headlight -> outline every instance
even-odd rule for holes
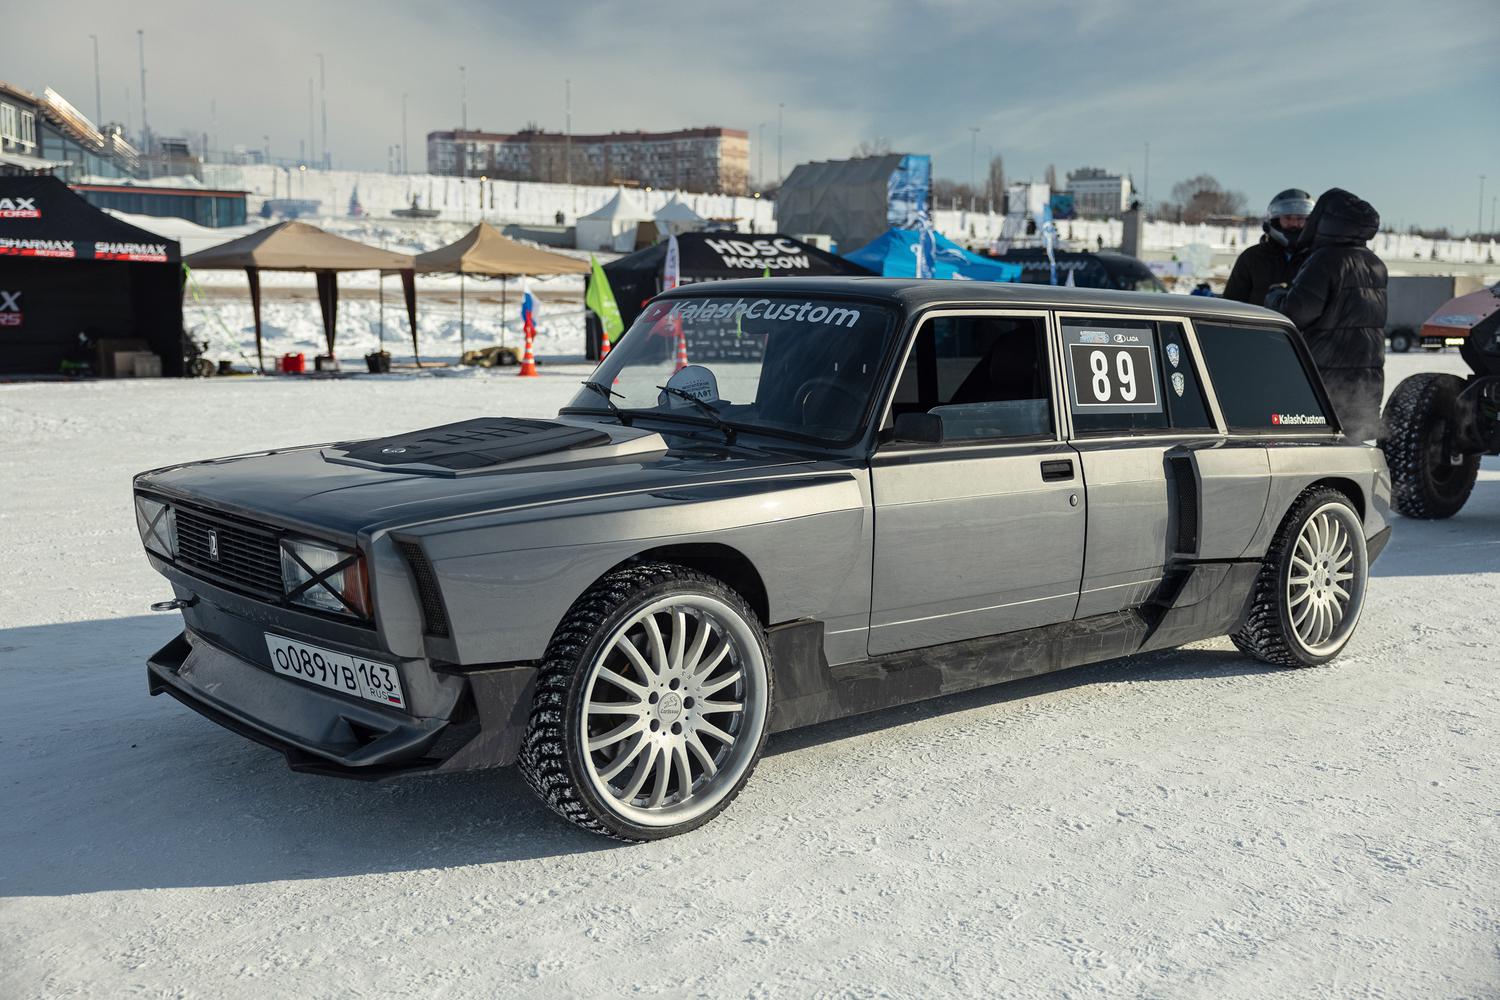
[[[135,507],[138,529],[145,547],[156,554],[175,559],[177,552],[177,541],[175,513],[171,507],[160,501],[141,496],[135,496]]]
[[[306,540],[288,538],[282,541],[281,564],[283,582],[288,600],[294,603],[335,613],[369,618],[371,606],[368,579],[363,558],[358,552]]]

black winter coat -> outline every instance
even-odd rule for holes
[[[1224,288],[1222,297],[1259,306],[1264,305],[1267,294],[1273,286],[1291,283],[1297,271],[1297,265],[1290,249],[1268,236],[1263,236],[1259,242],[1246,248],[1238,257]]]
[[[1287,316],[1301,330],[1320,369],[1333,368],[1383,367],[1387,302],[1387,271],[1384,263],[1364,244],[1378,232],[1380,218],[1371,205],[1345,190],[1333,188],[1319,197],[1298,244],[1312,249],[1288,289],[1272,289],[1265,304]]]

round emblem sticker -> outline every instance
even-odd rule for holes
[[[1180,350],[1177,344],[1173,343],[1168,343],[1165,348],[1167,359],[1173,368],[1178,368],[1180,361]]]
[[[1171,382],[1174,392],[1180,397],[1184,396],[1185,388],[1185,378],[1181,372],[1173,372],[1171,376]]]

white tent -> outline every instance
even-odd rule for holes
[[[672,199],[655,213],[654,218],[658,230],[663,236],[678,235],[687,232],[703,230],[708,221],[674,195]]]
[[[608,203],[596,211],[579,218],[576,225],[575,246],[581,250],[603,250],[626,252],[634,250],[638,222],[652,220],[651,213],[644,208],[635,192],[621,188]]]

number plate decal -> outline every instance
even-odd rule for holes
[[[407,708],[399,675],[393,665],[319,647],[265,632],[265,639],[273,668],[278,673],[309,683],[391,707]]]
[[[1083,327],[1064,324],[1063,330],[1071,392],[1071,408],[1078,413],[1160,413],[1163,407],[1158,389],[1159,379],[1151,330],[1138,328],[1111,328],[1107,325]]]

